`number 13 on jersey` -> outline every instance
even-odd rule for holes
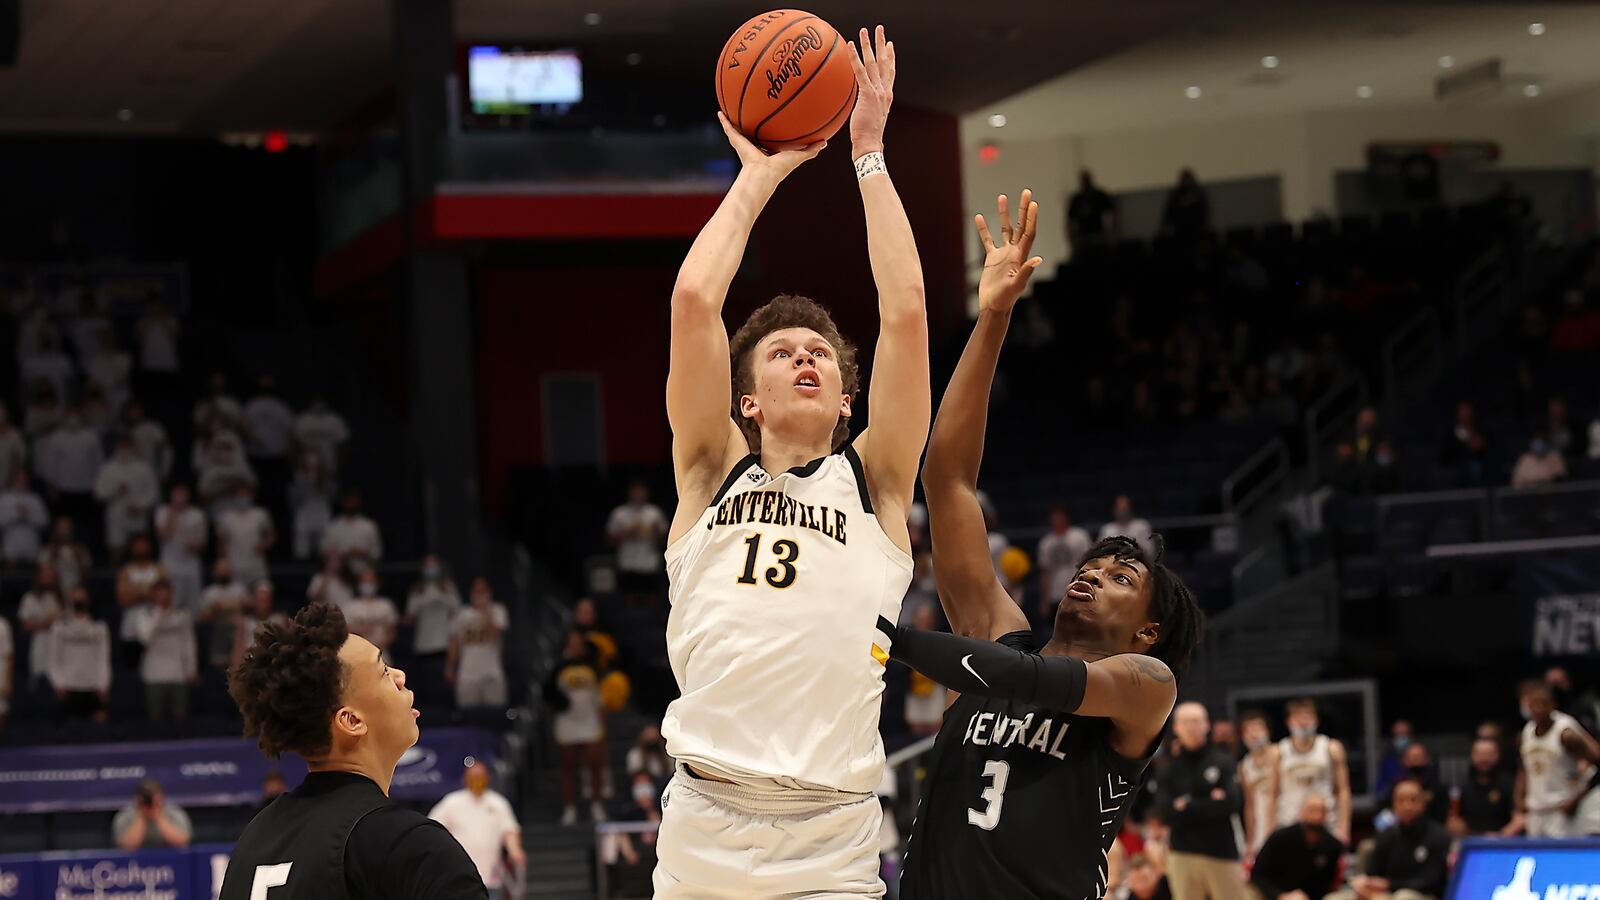
[[[763,574],[767,584],[774,588],[783,589],[793,586],[797,573],[795,564],[799,554],[799,547],[793,540],[781,539],[771,543],[770,550],[777,565],[767,568]],[[758,533],[745,538],[747,553],[742,574],[736,579],[736,583],[743,585],[757,585],[756,570],[762,535]]]

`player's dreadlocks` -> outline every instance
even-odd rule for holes
[[[1148,654],[1166,663],[1175,674],[1183,676],[1201,639],[1204,626],[1204,616],[1194,595],[1181,578],[1163,563],[1164,541],[1160,534],[1154,532],[1149,539],[1153,552],[1148,554],[1139,543],[1129,537],[1117,536],[1102,539],[1092,546],[1078,564],[1097,558],[1112,557],[1119,560],[1140,562],[1152,575],[1149,616],[1150,620],[1160,624],[1159,637]]]

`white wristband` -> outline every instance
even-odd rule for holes
[[[855,160],[854,163],[858,181],[863,180],[870,176],[880,174],[888,174],[883,153],[879,151],[874,151],[865,154]]]

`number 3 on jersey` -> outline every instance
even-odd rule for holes
[[[990,760],[985,763],[983,775],[990,780],[990,785],[982,791],[980,797],[987,805],[981,813],[975,809],[968,809],[967,814],[968,823],[984,830],[994,830],[1000,819],[1006,786],[1009,776],[1009,763],[999,760]]]
[[[798,557],[798,545],[790,540],[782,539],[772,543],[771,548],[777,565],[766,569],[764,576],[767,583],[774,588],[782,589],[790,587],[796,579],[796,568],[794,564]],[[748,548],[743,573],[737,578],[736,583],[744,585],[755,585],[757,581],[755,573],[762,535],[754,534],[744,540]]]

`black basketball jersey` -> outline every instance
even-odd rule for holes
[[[929,760],[925,785],[907,849],[901,881],[901,900],[992,897],[1012,899],[1099,900],[1106,889],[1107,854],[1138,788],[1149,759],[1126,759],[1109,746],[1111,723],[1106,719],[1069,715],[1030,704],[968,695],[948,708]],[[1026,652],[1035,651],[1034,638],[1026,631],[999,637],[1001,644]]]

